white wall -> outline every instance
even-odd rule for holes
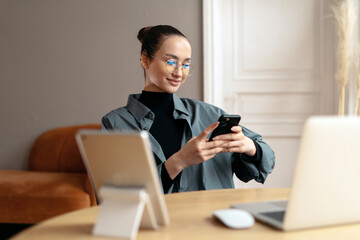
[[[129,93],[140,92],[143,86],[143,72],[139,63],[140,44],[136,38],[138,30],[144,26],[160,24],[170,24],[180,29],[189,39],[192,44],[194,64],[197,70],[179,92],[180,96],[202,99],[202,29],[201,0],[167,1],[153,0],[26,0],[0,0],[0,169],[26,169],[29,151],[32,143],[42,132],[55,127],[87,123],[99,123],[102,116],[109,111],[125,104]]]

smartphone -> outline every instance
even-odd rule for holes
[[[217,128],[212,132],[210,136],[209,141],[212,141],[212,138],[219,135],[230,133],[232,133],[231,128],[238,125],[241,119],[241,116],[239,115],[221,115],[218,120],[219,122],[219,124]]]

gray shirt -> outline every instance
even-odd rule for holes
[[[229,188],[234,188],[233,177],[234,172],[240,180],[247,182],[253,179],[258,182],[263,183],[268,175],[274,167],[275,161],[275,155],[271,148],[262,139],[260,135],[242,126],[244,135],[250,138],[260,146],[262,153],[262,158],[258,161],[251,161],[247,155],[238,153],[220,153],[205,162],[185,168],[182,172],[179,189],[180,192],[188,191]],[[175,119],[181,119],[185,120],[185,124],[183,133],[181,147],[190,139],[199,135],[207,127],[218,120],[219,116],[226,113],[221,109],[212,105],[196,100],[185,98],[180,98],[173,94],[174,106],[173,115]],[[155,117],[154,113],[139,101],[140,94],[133,94],[129,96],[127,105],[114,110],[105,115],[102,119],[102,127],[106,130],[118,130],[122,131],[135,130],[139,131],[143,130],[148,131],[151,127]],[[159,173],[160,182],[161,180],[161,173],[163,164],[166,160],[161,147],[154,137],[149,133],[151,145],[155,158]],[[173,191],[170,188],[169,192]]]

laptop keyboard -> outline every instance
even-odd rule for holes
[[[283,222],[285,214],[285,211],[275,211],[277,212],[272,212],[260,213],[260,215],[266,216],[277,220],[281,222]]]

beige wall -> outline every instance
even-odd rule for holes
[[[180,29],[189,39],[192,44],[194,63],[198,69],[179,92],[179,96],[202,99],[202,17],[201,0],[186,0],[182,1],[172,0],[50,0],[0,0],[0,169],[26,169],[29,150],[35,138],[48,129],[61,126],[88,123],[99,123],[102,116],[109,111],[125,104],[129,93],[141,92],[143,85],[143,73],[139,63],[140,44],[135,37],[142,26],[161,24],[170,24]]]

